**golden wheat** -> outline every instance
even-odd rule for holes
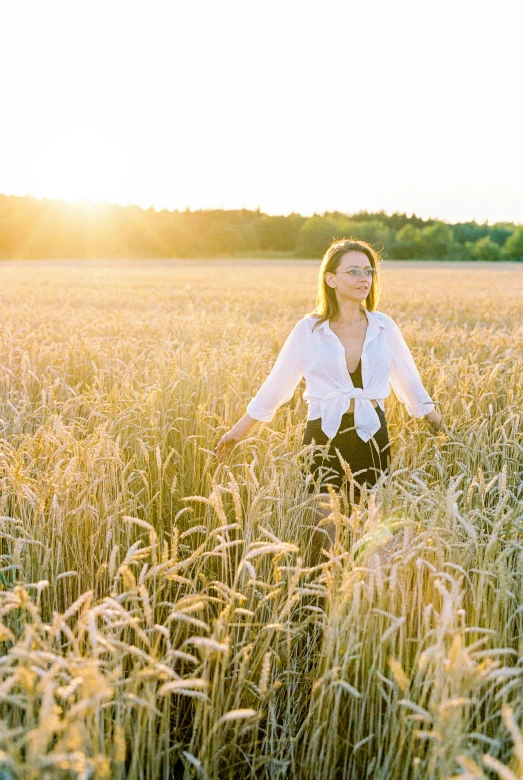
[[[292,778],[296,780],[523,777],[523,549],[522,324],[523,268],[385,267],[382,309],[397,319],[413,351],[427,387],[440,404],[447,427],[437,437],[390,398],[387,411],[393,449],[392,471],[354,512],[345,500],[330,496],[337,543],[318,559],[311,538],[314,496],[308,496],[300,466],[310,453],[300,444],[306,410],[298,392],[270,425],[262,426],[221,465],[212,452],[222,432],[242,414],[294,322],[312,307],[315,262],[228,262],[72,263],[4,263],[0,269],[3,324],[0,333],[0,541],[0,778],[16,778]]]

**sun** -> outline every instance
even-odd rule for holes
[[[98,127],[88,126],[67,127],[67,131],[41,139],[38,150],[34,150],[34,194],[40,197],[56,198],[70,202],[79,201],[102,202],[100,201],[128,202],[131,170],[129,155],[124,142],[116,139],[108,132],[104,132]]]

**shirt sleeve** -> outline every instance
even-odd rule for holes
[[[406,407],[409,414],[414,417],[422,417],[431,412],[436,407],[425,388],[409,348],[398,326],[391,320],[389,336],[392,352],[390,383],[397,397]]]
[[[278,407],[291,399],[302,376],[302,367],[300,350],[298,322],[287,338],[270,373],[257,393],[247,406],[247,413],[254,419],[265,422],[271,422]]]

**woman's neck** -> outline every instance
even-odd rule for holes
[[[360,319],[361,307],[360,302],[342,301],[344,302],[339,302],[338,313],[335,318],[335,321],[339,323],[351,324]]]

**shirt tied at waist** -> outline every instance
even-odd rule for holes
[[[370,440],[381,426],[381,421],[371,401],[375,399],[368,391],[360,388],[348,388],[344,387],[330,393],[320,400],[321,418],[321,428],[329,438],[334,438],[339,429],[343,414],[349,409],[350,401],[354,398],[354,423],[357,435],[365,442]]]

